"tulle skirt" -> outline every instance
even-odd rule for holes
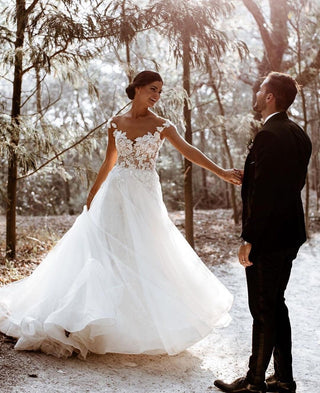
[[[74,352],[85,358],[88,352],[103,354],[108,352],[132,354],[176,354],[195,343],[210,333],[214,327],[227,325],[230,320],[228,312],[232,303],[232,296],[224,286],[202,262],[169,218],[163,200],[158,176],[155,171],[126,168],[116,165],[96,195],[89,210],[85,208],[73,225],[30,276],[24,279],[0,288],[0,330],[7,335],[17,338],[16,350],[38,350],[60,357],[70,356]]]

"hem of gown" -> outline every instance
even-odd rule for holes
[[[69,332],[62,326],[51,323],[46,324],[42,324],[43,328],[39,328],[40,322],[36,321],[38,328],[34,335],[30,335],[21,333],[21,327],[14,322],[10,321],[10,317],[3,317],[0,323],[0,331],[7,336],[17,339],[14,349],[18,350],[39,351],[60,358],[67,358],[72,356],[76,356],[84,360],[88,354],[97,354],[102,355],[110,353],[133,355],[151,355],[149,356],[164,355],[175,356],[200,341],[211,333],[216,328],[226,327],[230,323],[231,318],[227,311],[214,325],[209,326],[201,332],[194,331],[192,335],[190,332],[190,338],[185,340],[174,348],[174,345],[169,348],[160,348],[157,346],[147,348],[148,344],[145,344],[145,348],[138,349],[139,344],[137,344],[137,348],[132,350],[120,349],[110,347],[106,347],[101,350],[92,347],[103,337],[107,338],[109,334],[99,334],[90,336],[90,330],[94,331],[98,320],[101,324],[102,319],[92,321],[85,326],[81,331]],[[182,329],[180,330],[176,329],[174,336],[179,337],[186,332]],[[109,323],[104,326],[110,326]],[[101,325],[98,330],[101,330]]]

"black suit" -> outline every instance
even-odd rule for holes
[[[242,238],[253,245],[249,258],[254,265],[246,268],[249,301],[249,305],[253,320],[252,354],[249,365],[248,379],[253,383],[261,383],[264,379],[266,370],[273,351],[276,376],[283,382],[290,382],[292,378],[291,330],[288,312],[284,299],[284,292],[290,276],[292,262],[296,255],[299,248],[306,238],[303,207],[301,197],[301,191],[305,183],[307,168],[311,153],[311,143],[309,138],[299,126],[288,118],[286,112],[281,112],[268,119],[256,136],[246,161],[242,189],[243,211],[242,223],[243,225]]]

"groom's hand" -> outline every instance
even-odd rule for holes
[[[239,261],[241,265],[245,267],[245,268],[253,265],[253,264],[249,259],[249,255],[252,247],[251,243],[245,242],[245,240],[241,246],[240,246],[238,254]]]

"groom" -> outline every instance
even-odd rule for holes
[[[291,330],[287,307],[285,303],[284,294],[291,272],[292,262],[296,257],[299,247],[306,241],[303,207],[300,194],[305,182],[308,164],[311,153],[311,142],[305,132],[295,123],[288,119],[286,111],[295,99],[298,87],[294,79],[285,74],[272,72],[265,79],[257,92],[254,110],[261,113],[264,125],[255,138],[245,164],[242,190],[243,210],[243,228],[242,235],[243,243],[239,250],[239,261],[246,269],[249,305],[250,311],[253,318],[252,345],[252,352],[246,377],[240,378],[229,384],[217,379],[214,384],[224,392],[242,393],[249,392],[262,393],[267,392],[296,393],[296,384],[292,377]],[[274,360],[274,374],[265,381],[265,375],[272,353]]]

